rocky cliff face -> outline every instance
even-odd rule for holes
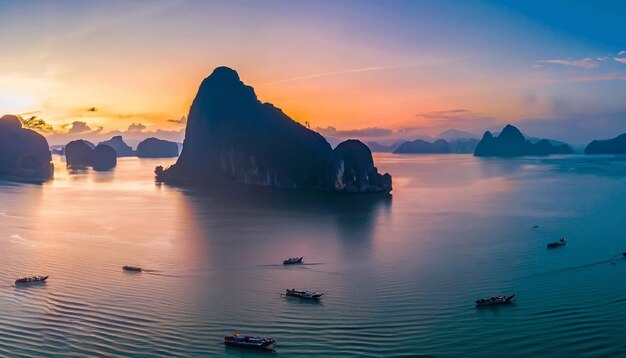
[[[498,156],[505,157],[510,157],[532,155],[569,154],[574,152],[568,145],[563,145],[555,146],[547,140],[542,140],[534,144],[525,139],[524,135],[515,127],[509,124],[505,126],[499,135],[495,137],[488,131],[484,134],[482,139],[476,147],[474,155],[480,157]]]
[[[339,170],[336,153],[322,136],[292,120],[279,109],[268,103],[260,103],[252,87],[243,84],[234,70],[226,67],[218,67],[203,81],[190,109],[182,153],[175,164],[168,169],[156,168],[157,179],[164,182],[209,185],[219,182],[225,182],[288,188],[320,189],[334,191],[348,191],[349,186],[336,186],[337,173],[334,168]],[[366,177],[359,177],[359,192],[388,192],[392,189],[390,177],[387,186],[374,184],[385,181],[379,173]],[[365,146],[351,149],[359,155],[371,158],[370,150]]]
[[[590,143],[585,149],[585,154],[626,154],[626,133],[624,133],[615,138],[606,140],[595,140]]]
[[[150,137],[144,140],[138,144],[136,153],[138,157],[143,158],[161,158],[176,157],[179,155],[178,144],[174,142],[159,139]]]
[[[334,189],[338,191],[343,191],[353,193],[376,192],[381,192],[388,191],[387,188],[391,188],[392,180],[389,174],[380,175],[377,170],[374,164],[370,149],[364,144],[357,140],[348,140],[339,144],[333,151],[332,168],[330,175],[334,175]]]
[[[24,129],[19,118],[13,115],[0,116],[0,175],[8,176],[16,179],[33,180],[45,180],[52,177],[54,170],[51,160],[52,160],[47,141],[43,136],[36,132],[28,129]]]

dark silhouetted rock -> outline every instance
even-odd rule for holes
[[[498,156],[507,157],[533,155],[570,154],[574,152],[567,144],[556,146],[547,140],[541,140],[534,144],[525,139],[524,135],[514,126],[508,124],[497,137],[493,137],[489,131],[485,132],[484,136],[475,149],[474,155],[480,157]]]
[[[585,154],[626,154],[626,132],[612,139],[602,140],[595,140],[588,144],[585,150]]]
[[[92,152],[94,147],[87,141],[81,139],[72,141],[65,145],[64,150],[66,158],[66,163],[68,167],[73,168],[84,168],[88,167],[92,165]]]
[[[546,139],[543,139],[532,145],[532,149],[531,154],[534,155],[539,155],[560,154],[572,154],[574,153],[573,149],[566,144],[555,145],[550,141]]]
[[[144,140],[138,144],[136,152],[137,156],[141,158],[158,158],[177,157],[179,154],[178,144],[175,142],[153,138],[151,137]]]
[[[355,185],[336,185],[343,182],[343,173],[339,173],[341,158],[350,153],[334,152],[328,142],[319,134],[297,123],[271,104],[259,102],[252,87],[243,84],[234,70],[226,67],[218,67],[203,81],[190,109],[182,153],[175,164],[165,170],[160,167],[155,170],[158,180],[171,183],[203,185],[210,185],[221,182],[269,186],[284,188],[300,188],[347,192],[354,187],[366,191],[387,192],[391,191],[391,179],[377,174],[357,180]],[[343,171],[362,167],[346,162],[344,158]],[[364,157],[362,150],[355,149],[355,156]],[[363,167],[370,167],[371,155],[368,148],[369,160]]]
[[[104,171],[112,169],[116,166],[117,159],[117,155],[115,150],[111,147],[103,144],[99,144],[93,149],[91,157],[92,159],[92,166],[94,170],[99,171]]]
[[[416,140],[411,142],[405,142],[398,147],[394,152],[394,154],[423,154],[446,153],[450,153],[449,144],[446,140],[440,139],[432,143],[419,139]]]
[[[391,186],[391,178],[390,174],[380,175],[374,165],[371,152],[368,146],[357,140],[348,140],[339,144],[333,151],[334,162],[331,174],[335,176],[335,190],[353,193],[376,192],[381,192],[388,191]]]
[[[135,151],[128,145],[124,142],[122,136],[114,136],[109,140],[101,142],[98,144],[107,145],[114,149],[118,157],[124,157],[135,156]]]
[[[0,175],[7,176],[19,180],[28,180],[41,181],[52,178],[54,170],[52,160],[47,141],[41,134],[29,129],[22,128],[22,124],[18,117],[13,115],[0,116]]]

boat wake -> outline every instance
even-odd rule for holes
[[[579,265],[568,267],[552,270],[547,273],[553,273],[579,270],[596,266],[604,264],[615,264],[617,259],[621,258],[623,254],[617,254],[607,259]]]

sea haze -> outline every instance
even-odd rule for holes
[[[482,159],[467,155],[406,155],[378,154],[374,157],[380,171],[393,174],[393,196],[329,195],[323,193],[222,188],[202,192],[155,184],[152,171],[156,165],[169,164],[167,160],[120,158],[113,172],[69,172],[55,155],[55,179],[42,185],[0,182],[0,356],[139,356],[144,357],[242,355],[242,350],[223,347],[223,335],[237,331],[276,338],[278,354],[391,356],[405,354],[448,356],[516,355],[525,356],[622,355],[626,347],[622,332],[626,331],[626,261],[621,254],[626,248],[624,229],[626,206],[626,159],[618,156],[553,156],[548,158]],[[518,296],[513,305],[482,309],[474,308],[475,298],[514,293]],[[326,293],[320,302],[309,302],[280,296],[286,288],[309,289]],[[14,279],[31,274],[51,275],[46,284],[15,288]],[[286,267],[281,264],[284,258],[304,255],[304,265]],[[548,251],[545,245],[563,236],[568,240],[568,246]],[[141,273],[122,272],[121,266],[129,264],[147,269]]]

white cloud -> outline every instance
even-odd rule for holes
[[[582,59],[563,59],[541,60],[536,63],[544,63],[561,65],[568,66],[580,67],[585,68],[594,68],[599,65],[597,60],[592,58],[587,57]]]

